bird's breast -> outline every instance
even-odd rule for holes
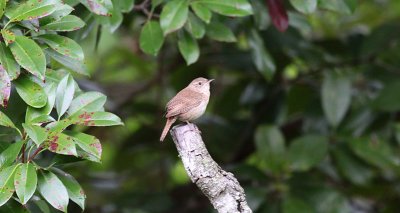
[[[192,109],[185,113],[180,114],[179,116],[179,120],[184,122],[188,121],[192,121],[198,118],[203,115],[206,109],[208,102],[208,100],[205,101],[201,101],[203,102],[198,105],[198,106],[192,108]]]

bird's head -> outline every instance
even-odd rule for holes
[[[215,79],[208,79],[200,77],[195,79],[189,84],[189,86],[188,87],[196,91],[204,93],[209,93],[210,87],[210,82],[214,80]]]

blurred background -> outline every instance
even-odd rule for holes
[[[91,77],[76,76],[82,90],[103,92],[109,97],[105,108],[121,117],[126,126],[101,128],[91,127],[84,131],[99,138],[103,146],[102,165],[86,161],[69,163],[61,168],[76,177],[87,194],[86,212],[103,213],[214,212],[211,204],[188,178],[170,136],[162,144],[158,140],[165,122],[163,115],[166,102],[196,77],[215,78],[211,88],[211,97],[206,114],[196,121],[210,153],[223,169],[234,173],[245,190],[249,205],[256,213],[283,212],[336,212],[341,213],[400,212],[400,33],[400,2],[396,0],[334,1],[307,15],[295,11],[290,3],[285,1],[290,27],[284,32],[278,31],[271,23],[265,1],[252,0],[255,15],[238,19],[217,17],[233,30],[237,38],[237,43],[216,42],[204,37],[199,43],[201,54],[198,62],[188,67],[177,49],[176,38],[170,36],[156,58],[141,52],[138,41],[141,28],[146,19],[142,14],[135,12],[125,14],[121,26],[113,33],[90,24],[73,35],[84,48]],[[78,205],[73,211],[80,212]]]

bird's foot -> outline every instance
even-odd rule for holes
[[[192,130],[201,135],[202,133],[198,127],[194,124],[189,122],[190,121],[186,121],[187,125],[191,126],[194,128]]]

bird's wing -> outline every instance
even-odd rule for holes
[[[188,112],[191,109],[200,105],[202,101],[203,97],[204,98],[202,94],[191,90],[187,90],[183,89],[185,90],[180,91],[177,95],[168,102],[166,108],[166,118],[179,115],[180,114]]]

